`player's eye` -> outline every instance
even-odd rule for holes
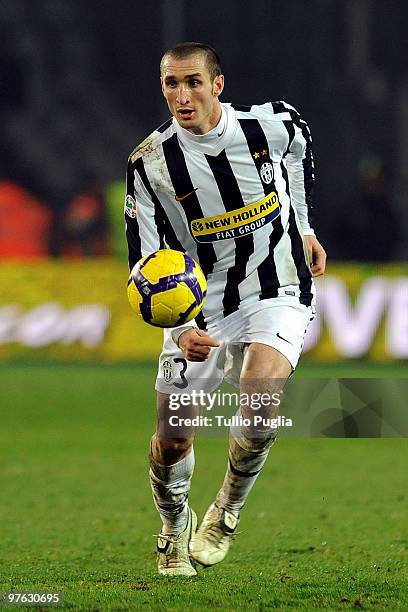
[[[199,85],[200,83],[200,81],[196,79],[192,79],[190,82],[190,86],[195,87]]]

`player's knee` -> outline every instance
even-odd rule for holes
[[[152,445],[153,455],[158,462],[164,465],[171,465],[188,455],[192,447],[194,439],[193,437],[178,438],[173,438],[162,436],[155,434],[152,440]]]
[[[280,381],[284,382],[288,377],[291,371],[288,367],[287,363],[282,362],[279,364],[262,364],[262,366],[255,365],[250,367],[243,368],[240,375],[240,382],[249,383],[253,384],[257,381],[264,383],[267,381]]]

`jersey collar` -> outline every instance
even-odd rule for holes
[[[209,132],[203,135],[196,135],[183,128],[174,120],[175,127],[178,138],[184,148],[197,151],[206,154],[213,155],[217,155],[225,148],[232,138],[235,132],[237,123],[235,113],[230,104],[221,103],[221,109],[222,111],[220,120],[216,126]]]

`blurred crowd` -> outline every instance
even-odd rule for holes
[[[123,226],[123,204],[124,182],[118,181],[102,189],[92,182],[70,200],[62,211],[51,206],[28,189],[10,180],[0,180],[0,260],[18,260],[23,261],[36,260],[51,257],[77,258],[88,257],[113,256],[126,258],[126,247]]]
[[[65,0],[16,0],[0,3],[0,259],[32,259],[46,257],[94,257],[110,255],[127,259],[123,222],[123,181],[127,156],[140,140],[169,116],[160,92],[158,67],[163,50],[181,40],[200,40],[214,46],[221,54],[227,83],[223,100],[244,104],[283,99],[296,106],[312,128],[317,175],[315,216],[313,222],[331,260],[389,261],[407,258],[408,208],[405,203],[408,186],[408,80],[404,48],[407,44],[408,5],[398,1],[398,11],[382,0],[337,2],[324,0],[293,4],[270,0],[258,0],[255,10],[249,10],[246,3],[212,0],[158,0],[155,10],[140,11],[140,4],[121,0],[79,1]],[[225,14],[232,34],[225,38]]]
[[[0,180],[0,259],[32,260],[51,256],[69,258],[112,256],[126,259],[127,251],[123,221],[124,181],[116,181],[103,186],[96,177],[88,177],[81,190],[68,201],[65,207],[53,207],[26,188],[10,180]],[[356,172],[356,185],[355,198],[352,203],[345,207],[340,239],[343,247],[341,260],[383,262],[392,261],[397,248],[403,238],[403,233],[394,209],[388,201],[384,170],[381,160],[368,154],[361,159]],[[326,246],[330,256],[330,244]]]

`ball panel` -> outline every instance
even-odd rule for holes
[[[140,306],[142,302],[142,297],[134,283],[131,278],[127,288],[127,293],[129,302],[132,308],[136,313],[140,315]]]
[[[186,267],[184,253],[169,249],[167,250],[160,250],[151,255],[145,257],[140,260],[137,265],[143,275],[151,284],[158,284],[161,278],[176,274],[185,272]]]
[[[173,309],[167,305],[159,301],[158,303],[152,305],[152,315],[151,324],[161,327],[173,327],[175,324],[175,314]]]
[[[181,285],[162,293],[154,294],[152,297],[152,313],[153,321],[158,321],[163,327],[172,327],[177,325],[181,315],[188,309],[191,304],[192,298],[191,293],[186,286]]]

